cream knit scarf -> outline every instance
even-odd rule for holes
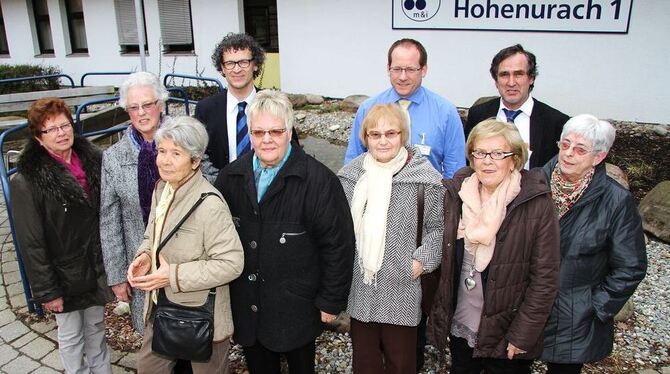
[[[496,235],[506,214],[506,207],[520,192],[521,173],[514,169],[499,185],[487,201],[482,204],[479,181],[476,173],[465,179],[459,192],[462,202],[462,214],[457,233],[457,239],[464,238],[465,249],[474,256],[475,270],[481,272],[487,267],[493,256],[496,240]]]
[[[406,164],[408,153],[405,148],[401,147],[400,151],[393,159],[386,163],[377,162],[369,152],[365,155],[363,162],[364,172],[355,185],[351,205],[351,209],[354,225],[359,266],[363,275],[363,280],[365,284],[376,286],[376,274],[381,267],[384,254],[388,210],[390,201],[393,176]]]

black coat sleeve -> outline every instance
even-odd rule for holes
[[[16,235],[18,242],[19,252],[23,261],[33,294],[33,300],[38,303],[45,303],[63,296],[52,260],[50,256],[45,235],[44,207],[37,202],[32,190],[22,175],[18,174],[12,181],[10,193],[12,210]]]
[[[320,284],[315,303],[317,309],[330,314],[336,314],[345,309],[352,279],[354,252],[354,233],[351,215],[344,191],[338,179],[333,173],[330,172],[320,189],[314,191],[313,205],[310,209],[311,215],[306,222],[311,222],[310,232],[317,242],[321,272]]]

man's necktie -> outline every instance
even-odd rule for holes
[[[249,133],[247,125],[247,119],[245,111],[247,105],[246,101],[238,103],[237,126],[237,156],[238,158],[243,154],[250,149],[250,144]]]
[[[503,108],[503,110],[506,116],[507,122],[513,124],[515,119],[518,115],[522,113],[522,111],[520,110],[509,110],[505,108]]]
[[[409,114],[408,108],[412,102],[410,100],[404,99],[399,99],[398,102],[403,112],[406,116],[408,125],[408,133],[410,136],[408,136],[408,143],[410,143],[411,145],[411,118]]]

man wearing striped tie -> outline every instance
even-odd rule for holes
[[[361,104],[355,117],[345,157],[345,164],[366,151],[359,136],[361,124],[369,109],[375,104],[398,103],[409,117],[410,131],[409,143],[417,146],[422,153],[445,178],[450,178],[454,172],[465,165],[465,146],[462,122],[455,106],[444,98],[422,86],[422,80],[426,75],[428,70],[426,50],[421,43],[413,39],[400,39],[389,47],[387,71],[392,87],[374,97],[370,98]]]
[[[228,89],[199,101],[195,110],[195,117],[206,126],[209,137],[209,143],[206,150],[207,159],[203,159],[202,169],[207,179],[213,182],[221,169],[251,149],[246,111],[247,106],[254,100],[257,91],[253,80],[261,74],[265,60],[265,52],[259,43],[251,36],[241,33],[235,34],[229,33],[216,46],[211,58],[213,64],[226,80]],[[297,143],[297,132],[293,130],[293,140]]]
[[[559,152],[556,143],[559,139],[563,126],[569,117],[565,114],[533,98],[531,94],[538,73],[535,54],[523,49],[520,43],[503,49],[496,54],[491,63],[490,74],[501,97],[478,104],[470,108],[464,134],[468,136],[473,127],[483,120],[495,117],[499,121],[512,123],[516,125],[523,139],[529,146],[529,161],[524,168],[541,167]]]

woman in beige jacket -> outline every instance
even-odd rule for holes
[[[233,328],[228,283],[239,276],[243,268],[243,256],[242,247],[226,203],[215,188],[211,186],[201,174],[199,167],[207,142],[207,132],[197,120],[187,117],[176,117],[163,125],[155,135],[158,150],[157,163],[161,179],[157,184],[152,199],[152,208],[144,238],[136,257],[128,269],[128,280],[132,286],[147,291],[144,312],[146,324],[142,347],[138,357],[138,373],[172,372],[176,359],[152,353],[153,322],[159,290],[163,290],[168,300],[186,306],[199,306],[205,303],[210,288],[216,287],[214,314],[214,340],[212,357],[206,362],[192,362],[193,373],[228,373],[228,352]],[[159,244],[193,206],[203,193],[214,192],[217,196],[208,196],[168,241],[157,256],[156,251]]]

